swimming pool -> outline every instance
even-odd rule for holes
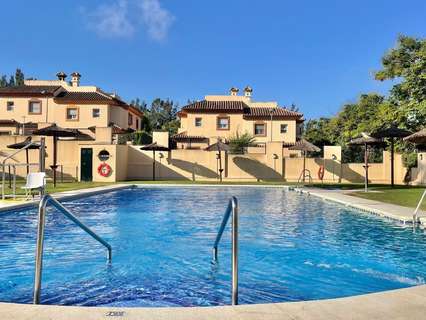
[[[112,264],[107,264],[104,248],[61,215],[49,210],[46,226],[44,267],[41,300],[43,304],[140,307],[145,306],[209,306],[230,304],[231,269],[230,260],[230,235],[228,226],[220,245],[218,266],[211,264],[211,250],[229,198],[236,195],[240,204],[239,300],[241,304],[308,300],[340,297],[400,288],[422,284],[426,275],[426,236],[421,232],[413,232],[412,228],[299,193],[285,191],[280,188],[232,187],[145,187],[121,190],[65,202],[69,209],[113,246]],[[35,209],[0,213],[0,301],[8,302],[31,303],[34,271],[34,258],[37,218]]]

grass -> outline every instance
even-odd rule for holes
[[[367,199],[408,207],[415,208],[417,205],[425,189],[421,187],[403,186],[396,186],[392,189],[389,185],[385,187],[373,187],[369,189],[371,192],[366,193],[362,191],[358,191],[349,193],[350,195],[362,198]],[[421,207],[422,210],[426,210],[426,202],[425,200]]]
[[[111,185],[115,183],[90,182],[71,182],[57,183],[56,189],[53,187],[53,183],[49,182],[48,181],[46,191],[49,193],[53,193],[57,192],[77,190],[80,189],[98,187],[102,186]],[[22,180],[20,182],[19,179],[16,183],[16,195],[25,195],[25,190],[20,188],[26,183]],[[5,188],[5,194],[12,194],[12,187],[11,189],[6,181]]]

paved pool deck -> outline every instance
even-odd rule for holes
[[[305,193],[327,200],[342,204],[363,211],[404,223],[411,224],[413,223],[413,218],[414,208],[410,208],[392,204],[385,203],[373,200],[366,199],[350,195],[348,193],[360,190],[338,190],[332,189],[310,188],[302,188],[295,190]],[[426,223],[426,212],[419,210],[418,215],[418,222],[425,226]]]
[[[410,288],[337,299],[296,302],[268,304],[261,304],[234,306],[181,308],[124,308],[102,307],[75,307],[31,305],[0,303],[0,319],[5,320],[103,320],[109,319],[132,320],[210,320],[239,319],[252,320],[347,320],[373,320],[422,320],[426,319],[426,286],[418,286]]]

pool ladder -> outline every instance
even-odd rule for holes
[[[238,305],[238,200],[233,196],[230,200],[217,235],[214,243],[213,250],[213,262],[217,264],[218,258],[218,246],[223,234],[225,228],[231,215],[232,217],[231,235],[232,245],[232,287],[231,291],[232,301],[232,305]]]
[[[76,217],[58,201],[49,195],[44,195],[40,201],[39,205],[38,214],[37,240],[36,249],[35,274],[34,280],[33,304],[39,304],[40,302],[42,275],[43,248],[44,236],[45,222],[46,212],[46,208],[49,203],[53,206],[66,217],[73,222],[100,243],[107,248],[107,258],[110,263],[112,256],[112,249],[110,245]]]

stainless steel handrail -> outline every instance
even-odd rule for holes
[[[41,141],[34,141],[26,145],[22,148],[7,156],[2,162],[2,200],[5,200],[5,176],[6,178],[5,165],[6,161],[12,158],[17,154],[22,151],[27,149],[32,146],[35,145],[41,144]]]
[[[218,246],[223,234],[224,230],[231,215],[232,215],[232,234],[231,238],[232,242],[232,287],[231,289],[232,305],[238,305],[238,200],[233,196],[230,200],[217,235],[214,243],[213,250],[213,262],[216,263],[218,259]]]
[[[34,287],[33,298],[33,304],[40,304],[41,285],[42,277],[43,244],[44,240],[44,232],[45,224],[46,208],[49,203],[51,204],[69,219],[86,232],[96,240],[106,247],[108,251],[108,260],[110,263],[112,256],[112,249],[110,245],[103,239],[94,232],[82,222],[67,209],[58,201],[49,195],[44,195],[41,200],[39,204],[38,218],[37,237],[35,267]]]
[[[423,203],[423,201],[426,195],[426,191],[425,189],[421,197],[413,214],[413,224],[419,223],[418,222],[418,212],[422,203]]]

